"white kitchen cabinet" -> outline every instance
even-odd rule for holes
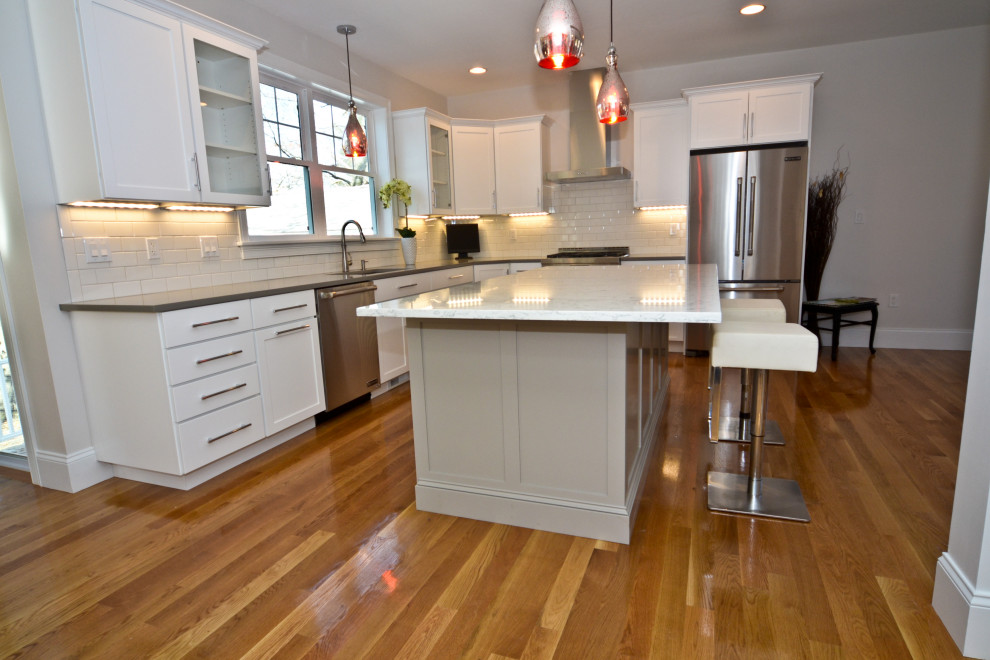
[[[496,209],[498,214],[542,212],[546,210],[546,196],[544,192],[544,178],[549,166],[549,134],[545,116],[537,116],[497,121],[494,127]]]
[[[408,350],[404,329],[404,318],[380,317],[376,319],[379,352],[380,382],[384,384],[393,379],[408,372]],[[376,280],[375,303],[411,295],[416,295],[430,290],[430,280],[429,273],[415,274]]]
[[[321,365],[318,327],[315,317],[254,331],[261,383],[266,435],[272,435],[326,409]]]
[[[196,162],[202,201],[221,204],[254,205],[270,205],[270,193],[263,135],[256,50],[217,36],[203,29],[184,24],[183,33],[186,55],[187,78],[192,86],[193,112],[193,125],[197,147]]]
[[[447,268],[430,272],[430,290],[435,290],[472,282],[474,281],[474,266],[460,266],[462,267]]]
[[[541,262],[514,262],[510,264],[509,272],[512,274],[528,270],[536,269],[542,267]]]
[[[689,140],[689,120],[687,102],[681,99],[667,101],[633,104],[631,108],[633,112],[634,186],[634,207],[686,205],[688,196]]]
[[[508,275],[510,265],[507,263],[500,263],[498,264],[486,264],[474,266],[474,281],[481,281],[496,277]]]
[[[376,280],[375,303],[381,302],[474,281],[474,267],[470,266],[458,267]],[[376,317],[380,373],[380,382],[384,384],[391,380],[408,372],[408,349],[403,318]]]
[[[695,149],[807,140],[810,139],[813,88],[822,74],[815,74],[724,85],[687,89],[682,92],[688,101],[690,110],[690,148]]]
[[[496,188],[494,126],[493,122],[481,120],[452,120],[451,131],[454,184],[454,213],[461,215],[480,215],[496,213]]]
[[[54,0],[48,3],[29,3],[32,33],[59,202],[101,199],[268,204],[267,187],[262,185],[265,160],[258,150],[261,135],[260,110],[236,125],[228,122],[221,130],[248,135],[237,143],[242,149],[254,142],[254,156],[250,163],[225,169],[238,171],[238,182],[225,190],[202,185],[212,167],[221,180],[221,168],[209,159],[200,135],[203,114],[213,112],[215,106],[200,106],[195,60],[187,48],[190,38],[242,53],[252,86],[240,93],[240,103],[255,107],[258,90],[256,52],[265,42],[172,3],[122,0]]]
[[[94,448],[100,461],[112,464],[116,476],[180,488],[190,488],[313,426],[312,415],[323,410],[323,388],[313,290],[156,313],[136,312],[72,311],[71,318],[78,347]],[[254,319],[272,326],[255,330]]]
[[[451,152],[450,119],[425,107],[392,113],[395,147],[396,175],[409,183],[411,187],[412,202],[407,212],[414,215],[427,215],[453,212],[453,177]]]

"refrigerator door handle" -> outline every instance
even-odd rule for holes
[[[748,247],[747,256],[753,256],[754,227],[755,223],[755,201],[757,176],[752,176],[751,179],[750,193],[748,243]]]
[[[737,180],[737,207],[735,231],[735,256],[740,257],[741,243],[740,245],[743,206],[744,202],[743,195],[743,178],[739,177]]]
[[[743,286],[739,287],[723,286],[719,286],[719,292],[767,292],[780,293],[784,291],[786,287],[780,286]]]

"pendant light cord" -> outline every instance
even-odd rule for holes
[[[349,33],[345,31],[345,39],[347,63],[348,74],[349,94],[349,100],[353,106],[353,97],[351,77],[351,68],[349,56]]]
[[[613,21],[613,0],[610,0],[610,44],[614,44],[614,37],[613,30],[614,32]]]

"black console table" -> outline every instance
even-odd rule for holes
[[[856,297],[847,297],[804,302],[802,308],[802,314],[803,324],[817,336],[820,348],[821,344],[820,330],[832,332],[831,360],[836,362],[839,343],[840,328],[855,325],[870,325],[869,350],[875,354],[874,341],[878,317],[878,304],[876,298]],[[842,319],[843,315],[868,311],[872,314],[870,320],[858,320]],[[820,327],[820,320],[831,318],[831,327]],[[803,318],[807,313],[807,319]]]

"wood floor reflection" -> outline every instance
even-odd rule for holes
[[[0,472],[0,656],[132,658],[144,657],[525,658],[717,658],[739,657],[954,658],[960,654],[930,606],[935,562],[947,545],[969,353],[943,352],[842,348],[837,363],[823,349],[817,374],[775,373],[771,378],[770,417],[780,423],[788,445],[766,448],[766,475],[799,480],[812,517],[809,525],[712,514],[706,510],[705,473],[710,469],[744,472],[748,450],[737,444],[710,445],[705,438],[706,360],[673,357],[671,396],[630,546],[417,512],[413,492],[415,477],[408,387],[402,387],[319,425],[315,430],[187,493],[113,478],[75,495],[36,488],[6,469]]]

